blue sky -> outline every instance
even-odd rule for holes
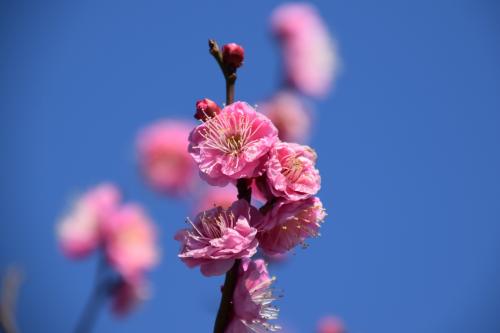
[[[312,332],[317,320],[326,313],[342,316],[351,333],[389,333],[498,332],[500,325],[497,310],[500,305],[500,267],[498,262],[500,225],[499,129],[500,121],[500,7],[494,0],[350,1],[314,1],[337,38],[345,67],[333,93],[317,105],[318,121],[311,144],[318,152],[323,187],[320,195],[329,213],[320,238],[313,240],[307,250],[298,249],[290,262],[271,269],[286,297],[280,302],[282,321],[297,332]],[[54,223],[75,193],[105,179],[121,184],[128,199],[144,203],[159,226],[163,251],[162,265],[151,274],[155,296],[128,319],[119,322],[103,310],[95,332],[207,332],[212,328],[222,278],[203,278],[198,271],[187,269],[176,257],[179,248],[172,235],[181,227],[189,206],[184,202],[164,199],[148,191],[137,174],[132,143],[139,128],[161,117],[191,117],[195,100],[205,96],[222,102],[224,90],[221,74],[206,50],[207,38],[243,44],[247,56],[236,87],[236,97],[255,104],[273,92],[280,80],[278,51],[268,33],[268,15],[280,1],[240,2],[146,1],[51,1],[5,0],[0,3],[0,169],[0,270],[13,263],[23,267],[26,277],[19,300],[18,318],[23,332],[70,332],[91,286],[96,257],[77,264],[66,259],[59,252],[54,235]]]

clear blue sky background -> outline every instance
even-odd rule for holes
[[[312,331],[318,318],[326,314],[341,315],[352,333],[492,333],[500,331],[500,261],[500,155],[500,6],[495,0],[345,1],[314,1],[338,38],[345,68],[334,93],[318,105],[319,122],[311,144],[317,149],[324,183],[321,196],[330,214],[320,237],[306,250],[299,250],[289,263],[272,269],[286,297],[280,303],[282,321],[299,333]],[[23,267],[27,276],[19,300],[18,317],[23,332],[70,332],[91,286],[95,258],[76,264],[61,256],[54,238],[54,222],[66,205],[70,195],[104,179],[121,183],[129,199],[144,203],[160,227],[163,256],[161,266],[153,272],[154,298],[124,321],[115,321],[108,311],[102,313],[95,332],[210,332],[218,300],[221,278],[204,278],[195,270],[189,270],[177,259],[178,245],[171,237],[182,226],[188,207],[184,202],[164,200],[149,191],[142,183],[135,167],[133,141],[138,128],[161,117],[191,117],[195,99],[207,96],[222,102],[224,90],[220,73],[205,49],[208,36],[223,42],[237,41],[246,47],[247,60],[238,80],[237,97],[255,104],[277,87],[279,67],[277,50],[268,34],[268,15],[279,1],[210,1],[120,0],[48,1],[4,0],[0,1],[0,269],[15,262]]]

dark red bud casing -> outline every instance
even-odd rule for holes
[[[217,115],[221,110],[219,106],[213,101],[209,99],[205,98],[204,99],[198,100],[196,103],[196,112],[194,116],[197,119],[202,121],[206,121],[211,118]]]

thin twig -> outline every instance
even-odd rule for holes
[[[0,328],[6,333],[18,333],[19,331],[15,322],[15,310],[19,287],[22,281],[22,274],[19,269],[14,267],[10,267],[7,271],[3,280],[0,304]]]
[[[233,296],[237,281],[240,264],[240,260],[237,259],[230,270],[226,274],[224,284],[222,288],[222,295],[214,326],[214,333],[224,333],[233,317]],[[237,77],[235,68],[231,70],[224,65],[222,54],[216,41],[212,39],[209,42],[209,52],[216,60],[221,70],[225,80],[226,86],[226,106],[232,104],[234,101],[234,88]],[[250,204],[251,198],[251,192],[250,181],[246,179],[240,179],[237,181],[238,195],[238,199],[246,199]]]
[[[217,316],[214,327],[214,333],[224,333],[232,318],[233,314],[233,303],[232,301],[234,290],[236,286],[239,268],[241,260],[237,259],[232,267],[226,274],[223,288],[222,289],[222,295]]]
[[[107,266],[106,262],[104,258],[100,258],[96,268],[95,279],[94,283],[93,290],[81,314],[74,331],[76,333],[90,333],[94,326],[97,319],[98,314],[102,304],[106,297],[108,285],[103,280],[103,275],[105,270]]]
[[[218,64],[221,70],[225,80],[226,88],[226,105],[231,105],[234,101],[234,88],[237,77],[236,73],[236,69],[232,69],[228,68],[224,65],[222,53],[216,41],[210,38],[208,42],[209,48],[209,52],[214,58]]]

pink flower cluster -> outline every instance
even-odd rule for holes
[[[136,204],[122,204],[120,191],[113,184],[101,184],[91,189],[75,201],[72,208],[61,220],[57,228],[58,237],[63,251],[67,256],[74,259],[83,258],[97,250],[101,250],[107,264],[119,274],[120,278],[118,285],[113,290],[113,308],[117,314],[123,314],[144,297],[146,287],[145,273],[155,266],[159,258],[158,250],[156,244],[156,231],[153,224],[142,208]]]
[[[236,260],[241,260],[240,275],[234,296],[234,317],[226,332],[254,332],[279,330],[279,326],[271,325],[268,320],[277,318],[277,310],[269,305],[274,298],[269,288],[272,281],[262,260],[251,261],[258,248],[266,254],[272,256],[285,254],[299,244],[304,244],[306,238],[318,236],[320,224],[326,215],[321,202],[315,195],[320,189],[321,178],[316,167],[317,156],[313,149],[304,145],[282,141],[278,137],[278,132],[271,120],[244,102],[236,102],[207,117],[200,117],[203,122],[193,130],[189,138],[189,150],[200,171],[201,177],[212,185],[224,186],[228,184],[235,184],[242,180],[261,194],[266,203],[258,209],[245,200],[241,199],[233,202],[229,209],[219,206],[200,212],[193,221],[187,219],[191,226],[178,232],[175,238],[181,243],[180,259],[189,267],[199,266],[205,276],[221,275],[229,271]],[[215,196],[206,199],[216,201]]]
[[[304,242],[305,238],[318,235],[318,228],[325,215],[321,202],[317,197],[313,197],[319,190],[321,181],[319,173],[315,166],[317,156],[313,149],[307,146],[279,141],[275,127],[269,119],[244,102],[237,102],[226,107],[218,114],[195,128],[191,134],[189,148],[194,160],[198,163],[202,176],[210,184],[226,184],[241,178],[255,179],[256,185],[268,200],[267,213],[263,218],[257,209],[249,209],[250,216],[247,222],[258,230],[257,238],[261,244],[261,249],[269,254],[283,253]],[[201,242],[192,242],[189,247],[184,245],[181,255],[184,261],[193,256],[192,248],[201,249]],[[214,215],[213,211],[200,213],[197,220],[204,219]],[[190,267],[199,262],[201,252],[195,252],[197,261],[190,261]],[[190,233],[191,237],[182,237],[188,240],[200,236],[194,227],[195,232]],[[221,260],[213,255],[203,256],[204,260]],[[226,264],[226,270],[219,273],[227,271],[231,266]],[[219,236],[219,232],[213,235]],[[189,244],[187,240],[183,244]],[[239,247],[244,243],[238,243]]]

